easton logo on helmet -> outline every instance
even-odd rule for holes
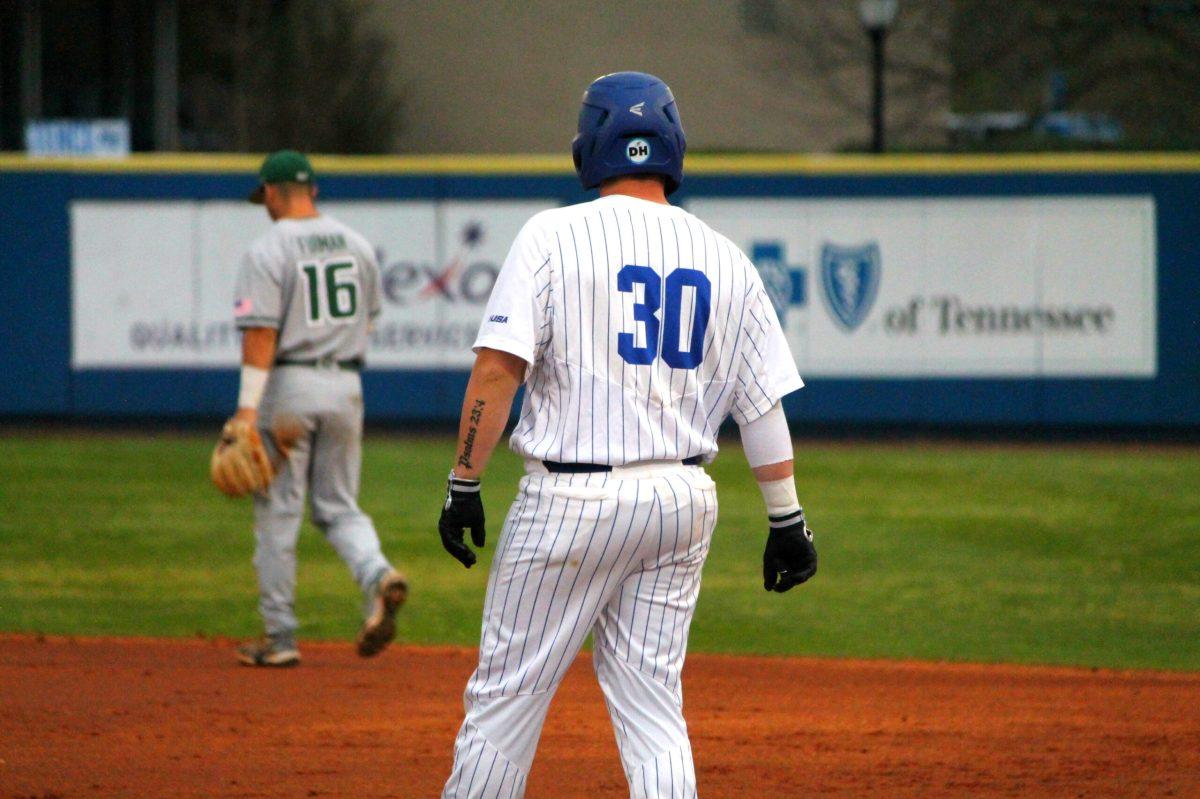
[[[628,159],[635,164],[641,164],[648,160],[650,156],[650,146],[645,140],[640,138],[632,140],[628,143],[626,151]]]

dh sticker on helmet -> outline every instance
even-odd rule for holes
[[[626,152],[628,160],[635,164],[641,164],[647,161],[650,156],[650,146],[646,140],[640,138],[629,141],[626,147]]]

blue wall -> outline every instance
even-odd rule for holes
[[[692,175],[674,199],[685,202],[689,196],[826,197],[996,197],[1056,195],[1152,195],[1156,200],[1158,271],[1158,375],[1150,379],[819,379],[784,402],[792,420],[804,423],[1041,426],[1074,425],[1200,427],[1200,171],[1140,169],[1133,158],[1127,171],[1046,171],[905,172],[894,169],[865,174]],[[101,417],[198,417],[226,415],[236,394],[236,374],[232,371],[147,369],[71,371],[71,328],[69,203],[75,199],[229,199],[243,196],[252,178],[245,173],[40,171],[0,169],[0,308],[3,314],[0,337],[0,416]],[[588,199],[571,175],[491,176],[326,173],[321,180],[323,199],[358,199],[559,197],[564,204]],[[451,420],[457,417],[465,380],[463,372],[371,371],[364,375],[369,418],[379,421]]]

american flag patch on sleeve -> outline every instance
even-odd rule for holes
[[[234,315],[236,319],[250,314],[253,310],[253,303],[250,298],[236,300],[234,304]]]

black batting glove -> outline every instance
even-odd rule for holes
[[[476,554],[464,542],[464,528],[469,528],[472,542],[479,548],[485,544],[485,524],[484,511],[480,496],[480,481],[456,478],[452,472],[448,481],[447,494],[439,522],[439,531],[443,546],[447,552],[468,568],[476,564]]]
[[[811,578],[817,571],[817,554],[814,546],[812,532],[807,528],[802,508],[793,512],[777,516],[769,516],[770,530],[763,557],[764,588],[768,591],[783,593]]]

